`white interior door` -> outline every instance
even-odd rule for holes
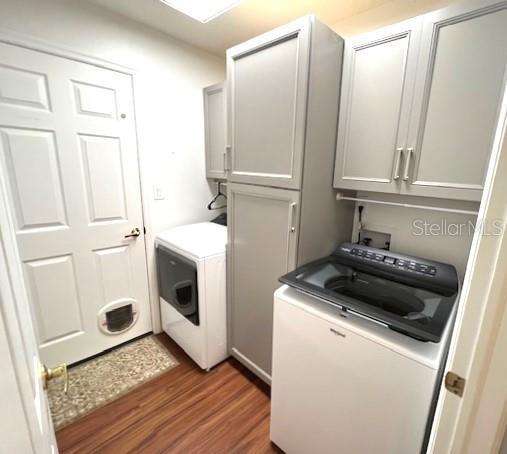
[[[41,356],[47,364],[72,363],[151,330],[144,240],[123,237],[136,227],[143,233],[143,224],[139,180],[131,76],[76,61],[6,44],[0,44],[0,164],[7,178],[8,195],[13,214],[18,246],[29,293]],[[104,334],[99,327],[98,311],[109,303],[132,303],[138,320],[129,330],[115,335]]]
[[[459,310],[446,368],[466,379],[463,396],[459,397],[442,387],[428,452],[438,454],[442,453],[453,454],[498,453],[502,438],[505,432],[507,399],[506,372],[505,360],[507,345],[507,240],[505,233],[507,222],[507,89],[506,85],[497,127],[478,220],[484,223],[485,230],[476,229],[462,290]],[[504,227],[499,231],[494,229],[495,225]]]
[[[0,400],[2,407],[0,414],[0,454],[16,453],[23,454],[57,454],[57,447],[49,411],[41,380],[39,355],[18,252],[11,214],[8,208],[4,175],[0,174],[0,362],[2,366],[2,372],[0,376]]]

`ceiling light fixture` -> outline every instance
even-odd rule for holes
[[[232,8],[243,0],[159,0],[164,4],[179,11],[180,12],[190,17],[203,23],[205,23],[219,16]]]

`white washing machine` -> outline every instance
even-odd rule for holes
[[[162,328],[202,369],[208,370],[227,357],[226,301],[226,261],[225,248],[227,240],[227,227],[210,222],[205,222],[177,227],[159,233],[155,240]]]
[[[451,265],[344,242],[332,255],[305,265],[279,279],[287,284],[276,291],[274,298],[274,324],[271,402],[271,439],[288,454],[304,454],[310,452],[322,454],[346,453],[377,454],[418,454],[425,452],[455,313],[459,284],[455,269]]]

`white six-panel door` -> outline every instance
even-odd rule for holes
[[[144,238],[123,238],[135,227],[143,229],[131,76],[79,62],[6,44],[0,44],[0,165],[7,178],[10,204],[14,215],[17,239],[31,301],[42,358],[49,366],[61,362],[72,363],[151,330]],[[99,330],[97,312],[107,304],[121,300],[138,302],[138,321],[130,330],[118,335],[106,335]]]

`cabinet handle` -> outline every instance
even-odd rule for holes
[[[336,335],[341,337],[346,338],[346,335],[343,333],[333,328],[329,328],[330,332],[331,332]]]
[[[396,155],[395,160],[394,171],[393,180],[398,180],[400,177],[400,172],[401,156],[403,151],[402,147],[396,149]]]
[[[293,233],[294,233],[296,229],[295,230],[294,224],[295,214],[296,206],[297,206],[296,202],[292,202],[290,206],[290,223],[289,221],[290,227],[290,232]]]
[[[226,145],[225,149],[224,158],[224,169],[226,172],[230,170],[230,166],[229,165],[230,161],[230,157],[231,145]]]
[[[407,155],[405,163],[404,171],[403,180],[406,181],[409,179],[409,171],[411,158],[414,150],[413,148],[407,148]]]

